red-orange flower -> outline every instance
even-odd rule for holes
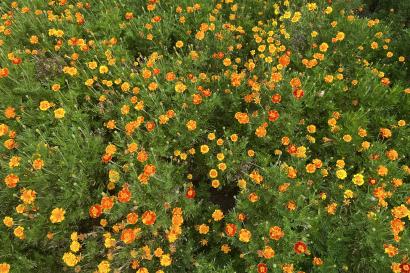
[[[91,206],[89,210],[89,215],[90,213],[91,218],[98,218],[102,213],[102,209],[101,205],[97,204],[96,204],[92,206]]]
[[[225,233],[226,231],[227,236],[232,237],[235,235],[237,228],[235,224],[229,223],[228,223],[225,228]]]
[[[258,273],[266,273],[268,272],[268,268],[266,264],[262,263],[260,263],[257,265],[258,271]]]
[[[272,102],[276,104],[281,102],[281,98],[282,99],[280,94],[278,93],[274,94],[271,98]]]
[[[282,55],[279,59],[279,63],[283,66],[285,67],[289,65],[290,64],[290,60],[289,56],[288,56],[286,54]]]
[[[275,110],[270,110],[268,114],[268,117],[269,121],[274,122],[272,121],[276,121],[279,117],[279,113]]]
[[[192,187],[188,188],[188,189],[186,193],[186,197],[189,199],[193,199],[196,195],[196,192],[194,188]]]
[[[301,241],[299,241],[295,243],[294,247],[294,251],[298,254],[302,254],[306,252],[307,250],[307,245]]]

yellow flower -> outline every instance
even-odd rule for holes
[[[224,217],[224,215],[222,211],[218,209],[214,211],[212,215],[212,217],[214,220],[215,221],[219,221],[223,219]]]
[[[184,44],[182,41],[177,41],[175,45],[177,48],[182,48]]]
[[[62,119],[65,115],[65,110],[63,108],[59,108],[55,110],[54,113],[55,118],[60,119]]]
[[[7,216],[3,218],[3,222],[5,226],[9,227],[9,228],[13,226],[14,223],[13,218],[12,218],[8,216]]]
[[[70,245],[70,250],[73,252],[78,252],[80,248],[80,243],[77,241],[72,241],[72,243]]]
[[[345,190],[344,194],[344,198],[347,199],[353,198],[353,191],[349,190]]]
[[[307,131],[312,134],[316,132],[316,126],[314,125],[308,125],[307,127]]]
[[[317,4],[315,3],[307,3],[307,5],[306,5],[309,11],[313,11],[317,9]]]
[[[108,73],[109,70],[108,67],[103,65],[104,66],[100,66],[99,71],[101,74],[105,74]]]
[[[345,33],[341,32],[338,32],[336,36],[336,38],[339,42],[340,41],[344,40],[345,36]]]
[[[49,101],[41,101],[39,107],[40,110],[45,111],[49,109],[52,105]]]
[[[73,267],[78,263],[79,259],[76,255],[70,252],[65,252],[62,258],[64,262],[67,266]]]
[[[98,273],[107,273],[111,271],[110,267],[110,263],[107,261],[102,261],[98,266]]]
[[[209,177],[211,178],[215,178],[219,175],[218,174],[217,170],[213,169],[212,168],[209,172]]]
[[[181,82],[177,82],[175,86],[175,91],[178,93],[183,93],[187,88],[187,86]]]
[[[93,70],[97,68],[97,62],[93,61],[89,62],[88,61],[87,65],[89,68]]]
[[[163,255],[162,255],[160,259],[160,263],[161,265],[166,267],[171,265],[172,261],[172,259],[170,255],[169,254],[165,254]]]
[[[300,12],[295,12],[293,18],[292,16],[291,22],[295,23],[299,21],[302,15]]]
[[[344,169],[340,169],[336,171],[336,174],[337,178],[341,179],[342,180],[346,178],[347,177],[347,173]]]
[[[360,186],[364,184],[364,176],[361,174],[355,174],[352,180],[352,182],[356,185]]]
[[[73,242],[74,241],[78,239],[78,233],[76,232],[72,232],[70,236],[70,238]]]
[[[218,188],[220,185],[220,181],[217,179],[213,179],[215,180],[212,180],[211,184],[213,188]]]
[[[14,233],[15,236],[20,239],[24,239],[25,236],[24,231],[24,227],[20,226],[19,226],[15,228],[13,233]]]
[[[201,153],[204,154],[208,153],[209,149],[208,145],[201,145],[200,148]]]
[[[56,208],[52,210],[50,217],[50,221],[53,223],[58,223],[62,222],[65,218],[65,210],[61,208]]]
[[[216,136],[215,137],[215,133],[209,133],[208,136],[209,141],[210,140],[214,140]]]
[[[352,139],[351,135],[347,134],[343,136],[343,140],[346,142],[351,142],[352,140]]]

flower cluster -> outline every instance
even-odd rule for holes
[[[1,18],[0,25],[0,182],[0,273],[30,272],[41,267],[53,271],[109,273],[220,272],[294,273],[321,272],[410,272],[409,244],[410,198],[409,191],[410,89],[405,74],[409,68],[396,31],[382,20],[365,18],[361,1],[244,0],[198,1],[135,0],[112,1],[3,1],[0,5]]]

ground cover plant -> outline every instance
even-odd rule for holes
[[[410,130],[408,125],[410,114],[408,2],[341,0],[314,1],[290,0],[97,0],[81,1],[1,0],[0,8],[0,273],[55,272],[126,273],[217,272],[338,273],[345,272],[410,273],[410,193],[409,176]]]

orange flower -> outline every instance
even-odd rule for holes
[[[125,17],[126,20],[130,20],[134,18],[134,16],[132,12],[126,12]]]
[[[144,174],[148,176],[151,176],[155,174],[156,172],[156,168],[155,166],[151,164],[147,164],[146,166],[145,164],[144,170]]]
[[[205,224],[202,224],[198,226],[198,230],[200,234],[207,234],[209,231],[209,226]]]
[[[212,217],[214,220],[215,221],[219,221],[223,219],[224,217],[224,215],[222,211],[218,209],[214,211],[212,215]]]
[[[114,204],[113,198],[108,196],[104,196],[103,198],[102,196],[101,203],[102,209],[105,210],[110,211]]]
[[[9,127],[5,124],[1,123],[3,124],[0,124],[0,137],[6,135],[8,133],[9,129]]]
[[[267,133],[267,131],[265,127],[266,126],[260,126],[256,129],[255,134],[256,136],[260,138],[265,137]]]
[[[318,266],[324,265],[323,264],[323,260],[321,258],[315,257],[313,259],[313,265]]]
[[[7,175],[4,180],[5,183],[8,188],[12,188],[16,187],[16,186],[19,181],[20,180],[18,176],[12,173],[12,174]]]
[[[9,150],[10,150],[16,147],[16,143],[14,139],[9,139],[4,142],[4,146]]]
[[[246,229],[241,229],[239,232],[239,240],[242,242],[248,243],[250,240],[252,235],[250,231]]]
[[[137,160],[140,162],[143,162],[147,160],[148,158],[148,153],[146,151],[142,150],[143,151],[138,152],[137,156]]]
[[[398,248],[397,248],[391,244],[385,244],[384,246],[384,250],[386,254],[388,254],[389,257],[393,257],[398,254]]]
[[[293,201],[289,201],[287,204],[287,206],[288,210],[292,211],[296,210],[297,206],[295,202]]]
[[[7,77],[9,75],[9,71],[8,68],[0,68],[0,78]]]
[[[296,178],[297,176],[297,171],[296,169],[292,167],[288,167],[287,173],[288,171],[288,177],[292,179]]]
[[[285,235],[281,228],[277,226],[274,226],[270,228],[269,231],[270,238],[277,241],[279,240]]]
[[[12,119],[16,117],[15,109],[12,107],[7,107],[4,111],[4,116],[7,118]]]
[[[44,165],[44,161],[40,159],[36,159],[34,160],[32,165],[35,170],[40,170],[42,169]]]
[[[186,124],[187,129],[190,131],[192,131],[196,129],[197,125],[196,121],[192,120],[189,120]]]
[[[316,171],[316,167],[315,164],[310,163],[306,165],[306,169],[307,173],[314,173]]]
[[[295,89],[296,88],[302,87],[301,86],[301,82],[299,78],[292,78],[290,82],[291,87]]]
[[[148,210],[149,211],[145,211],[142,216],[142,220],[143,224],[148,225],[153,225],[155,223],[156,219],[156,213],[152,211]]]
[[[247,113],[238,112],[235,115],[235,117],[238,121],[240,124],[245,124],[249,123],[249,117]]]
[[[380,135],[384,138],[390,138],[392,135],[391,130],[387,128],[380,128]]]
[[[289,55],[288,57],[285,53],[285,55],[282,55],[279,59],[279,63],[284,67],[288,66],[290,64],[290,60]]]
[[[0,273],[9,273],[11,267],[10,266],[8,263],[1,263],[0,266]]]
[[[24,227],[20,226],[19,226],[15,228],[13,232],[16,237],[22,240],[25,238]]]
[[[136,236],[136,235],[133,229],[128,228],[123,230],[121,235],[121,239],[124,243],[129,244],[133,242],[135,240]]]
[[[326,208],[328,214],[333,215],[335,214],[337,207],[337,203],[333,203],[329,204]]]
[[[278,93],[274,94],[271,98],[272,102],[276,104],[281,102],[281,98],[282,99],[280,94]]]
[[[20,199],[26,204],[30,204],[34,202],[36,198],[36,194],[37,194],[34,190],[28,189],[29,190],[23,189],[22,195],[21,195]]]
[[[134,212],[132,212],[128,214],[127,217],[127,223],[129,224],[133,224],[137,223],[138,219],[138,214]]]
[[[130,201],[131,197],[131,192],[128,188],[128,186],[124,185],[122,189],[118,192],[118,201],[122,203],[125,203]]]

